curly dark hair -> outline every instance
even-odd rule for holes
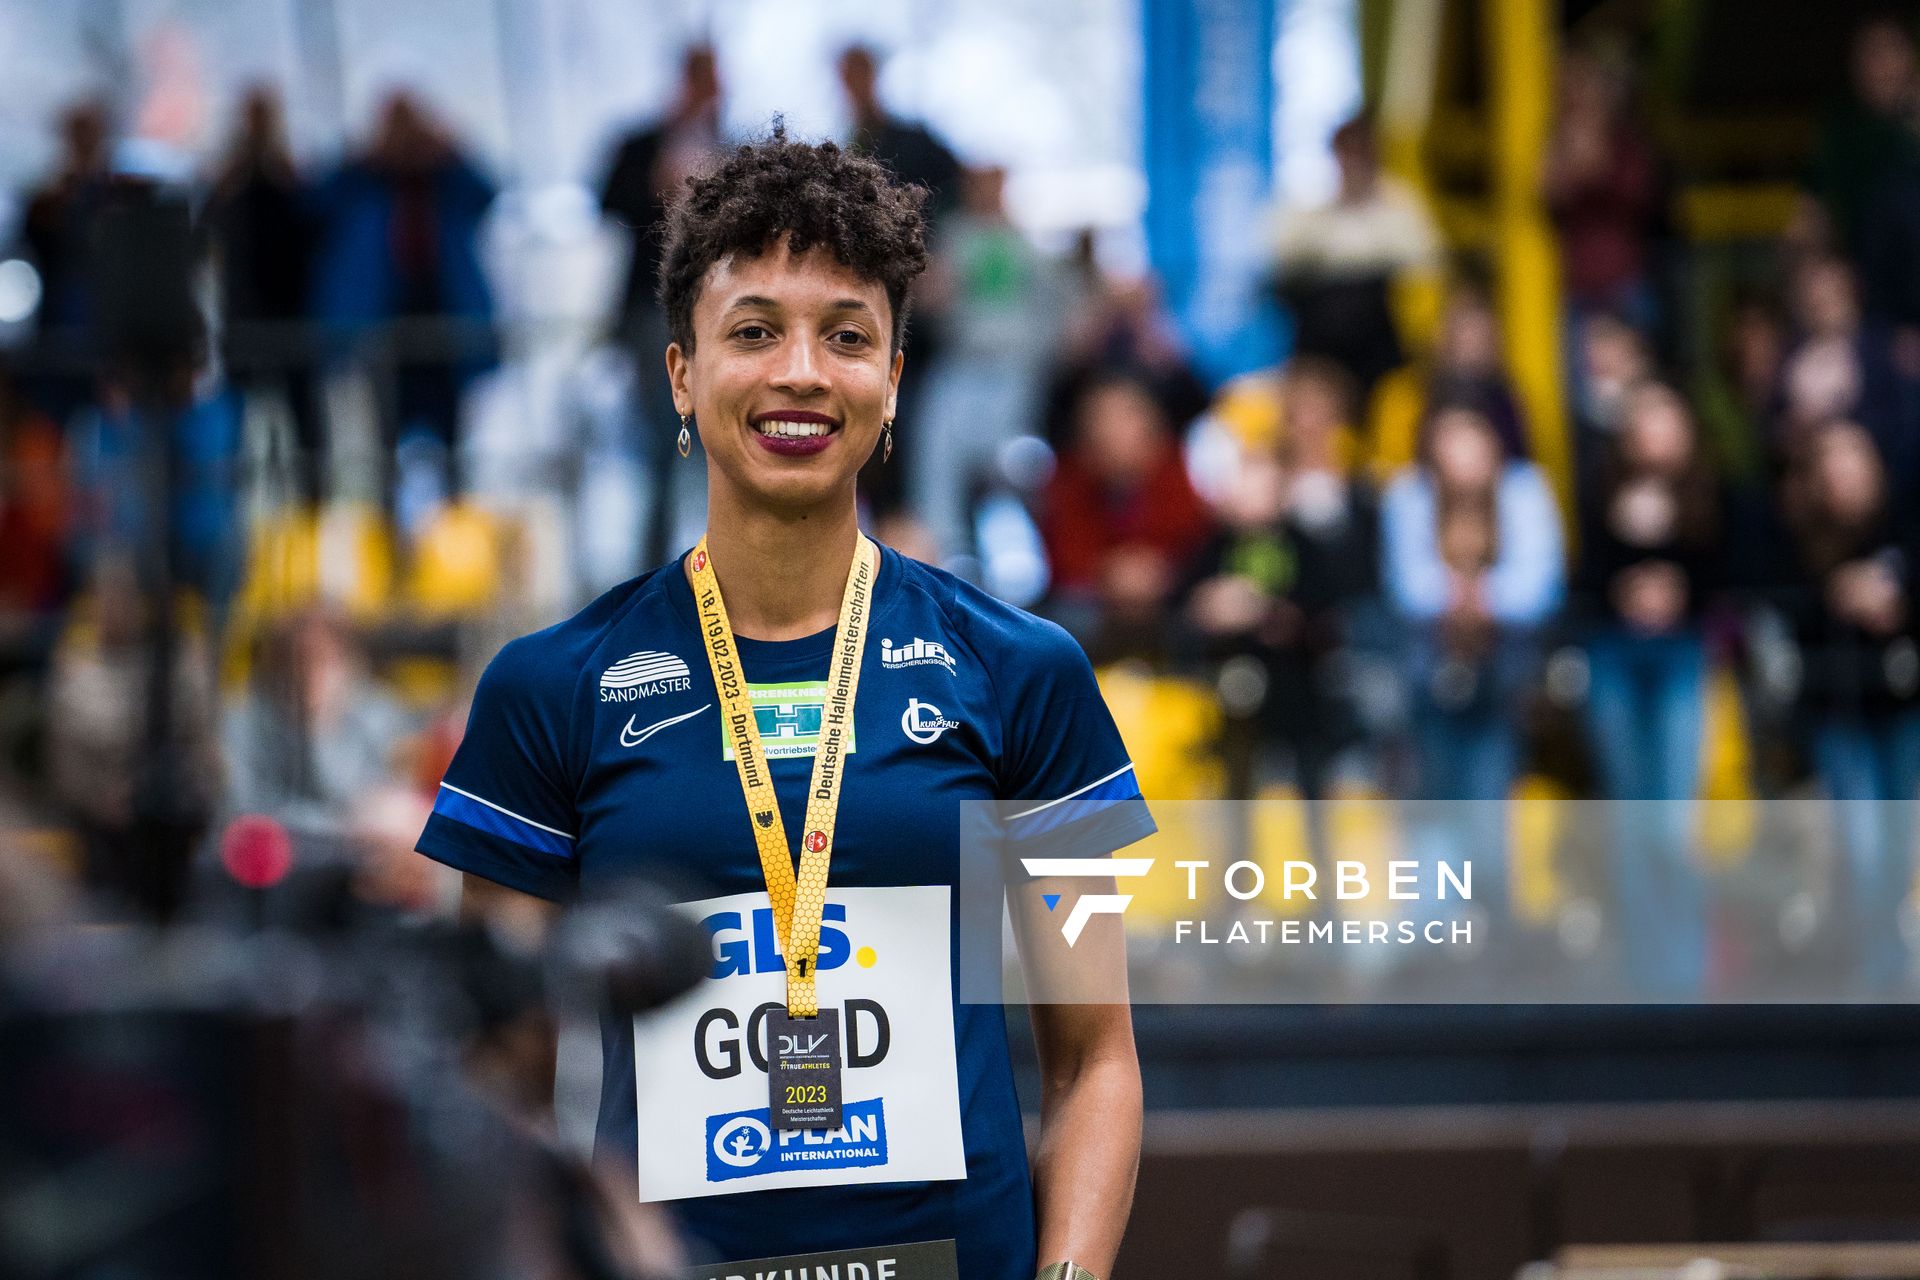
[[[658,293],[673,341],[693,351],[693,304],[711,266],[735,252],[757,257],[784,235],[796,255],[816,245],[826,247],[841,264],[884,287],[892,310],[891,350],[899,351],[905,335],[911,281],[926,268],[925,188],[900,182],[881,162],[846,151],[831,141],[814,144],[789,140],[778,121],[768,138],[736,148],[715,170],[690,180],[665,217]]]

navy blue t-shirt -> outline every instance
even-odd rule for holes
[[[432,858],[523,891],[563,902],[637,872],[696,876],[720,896],[766,890],[735,765],[726,754],[718,700],[700,637],[693,594],[678,561],[608,592],[569,621],[507,644],[482,675],[466,732],[417,847]],[[1030,817],[1009,817],[1003,834],[1013,853],[1100,857],[1154,831],[1126,752],[1081,648],[1063,631],[944,573],[883,548],[829,875],[831,887],[952,886],[958,899],[962,800],[1035,801]],[[1001,1006],[959,1004],[956,977],[951,992],[965,1179],[787,1188],[670,1201],[683,1228],[719,1261],[954,1237],[967,1280],[1028,1280],[1035,1268],[1035,1218],[1027,1158]],[[790,840],[802,827],[832,630],[792,642],[737,641]],[[629,1023],[603,1019],[604,1073],[596,1142],[603,1152],[636,1150],[635,1048]]]

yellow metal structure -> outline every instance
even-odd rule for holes
[[[1484,0],[1482,25],[1487,43],[1491,202],[1496,258],[1496,294],[1503,319],[1510,370],[1530,423],[1534,457],[1551,476],[1565,513],[1572,510],[1572,470],[1561,361],[1561,292],[1556,247],[1540,190],[1543,158],[1552,116],[1556,61],[1553,0]]]

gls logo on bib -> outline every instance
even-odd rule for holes
[[[928,995],[951,989],[951,889],[940,885],[833,889],[824,910],[819,967],[821,1004],[840,1010],[847,1100],[839,1129],[774,1131],[767,1104],[767,1019],[784,1004],[785,966],[765,891],[682,904],[708,931],[713,952],[709,977],[685,997],[633,1024],[639,1192],[646,1202],[783,1187],[965,1178],[951,1002]]]
[[[702,1074],[713,1081],[734,1078],[750,1067],[763,1075],[768,1070],[766,1018],[781,1006],[776,1000],[756,1005],[743,1021],[730,1003],[716,1003],[700,1014],[693,1030],[695,1063]],[[708,977],[714,982],[756,974],[785,974],[771,907],[759,907],[744,915],[737,911],[715,912],[700,921],[709,933],[715,958]],[[885,1061],[893,1041],[892,1022],[885,1007],[876,1000],[854,996],[832,1001],[829,990],[822,995],[823,1005],[837,1005],[841,1011],[846,1067],[871,1068]],[[856,950],[844,929],[834,926],[845,923],[849,914],[845,902],[829,902],[823,905],[821,939],[817,971],[823,974],[843,968],[851,958],[861,969],[874,969],[880,956],[871,945]],[[766,1108],[757,1112],[765,1120]]]

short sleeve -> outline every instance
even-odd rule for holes
[[[567,664],[542,662],[532,637],[512,642],[489,664],[478,685],[464,736],[436,796],[433,812],[416,846],[419,851],[440,862],[539,897],[560,901],[571,899],[577,890],[578,870],[575,844],[578,828],[565,746],[571,715],[572,686],[554,677],[571,669]]]
[[[1099,690],[1091,665],[1077,643],[1057,625],[1035,622],[1039,633],[1023,639],[1017,662],[1010,663],[998,692],[1004,724],[1001,788],[1003,833],[1009,852],[1028,857],[1100,857],[1152,834],[1157,829],[1143,798],[1124,742]]]

